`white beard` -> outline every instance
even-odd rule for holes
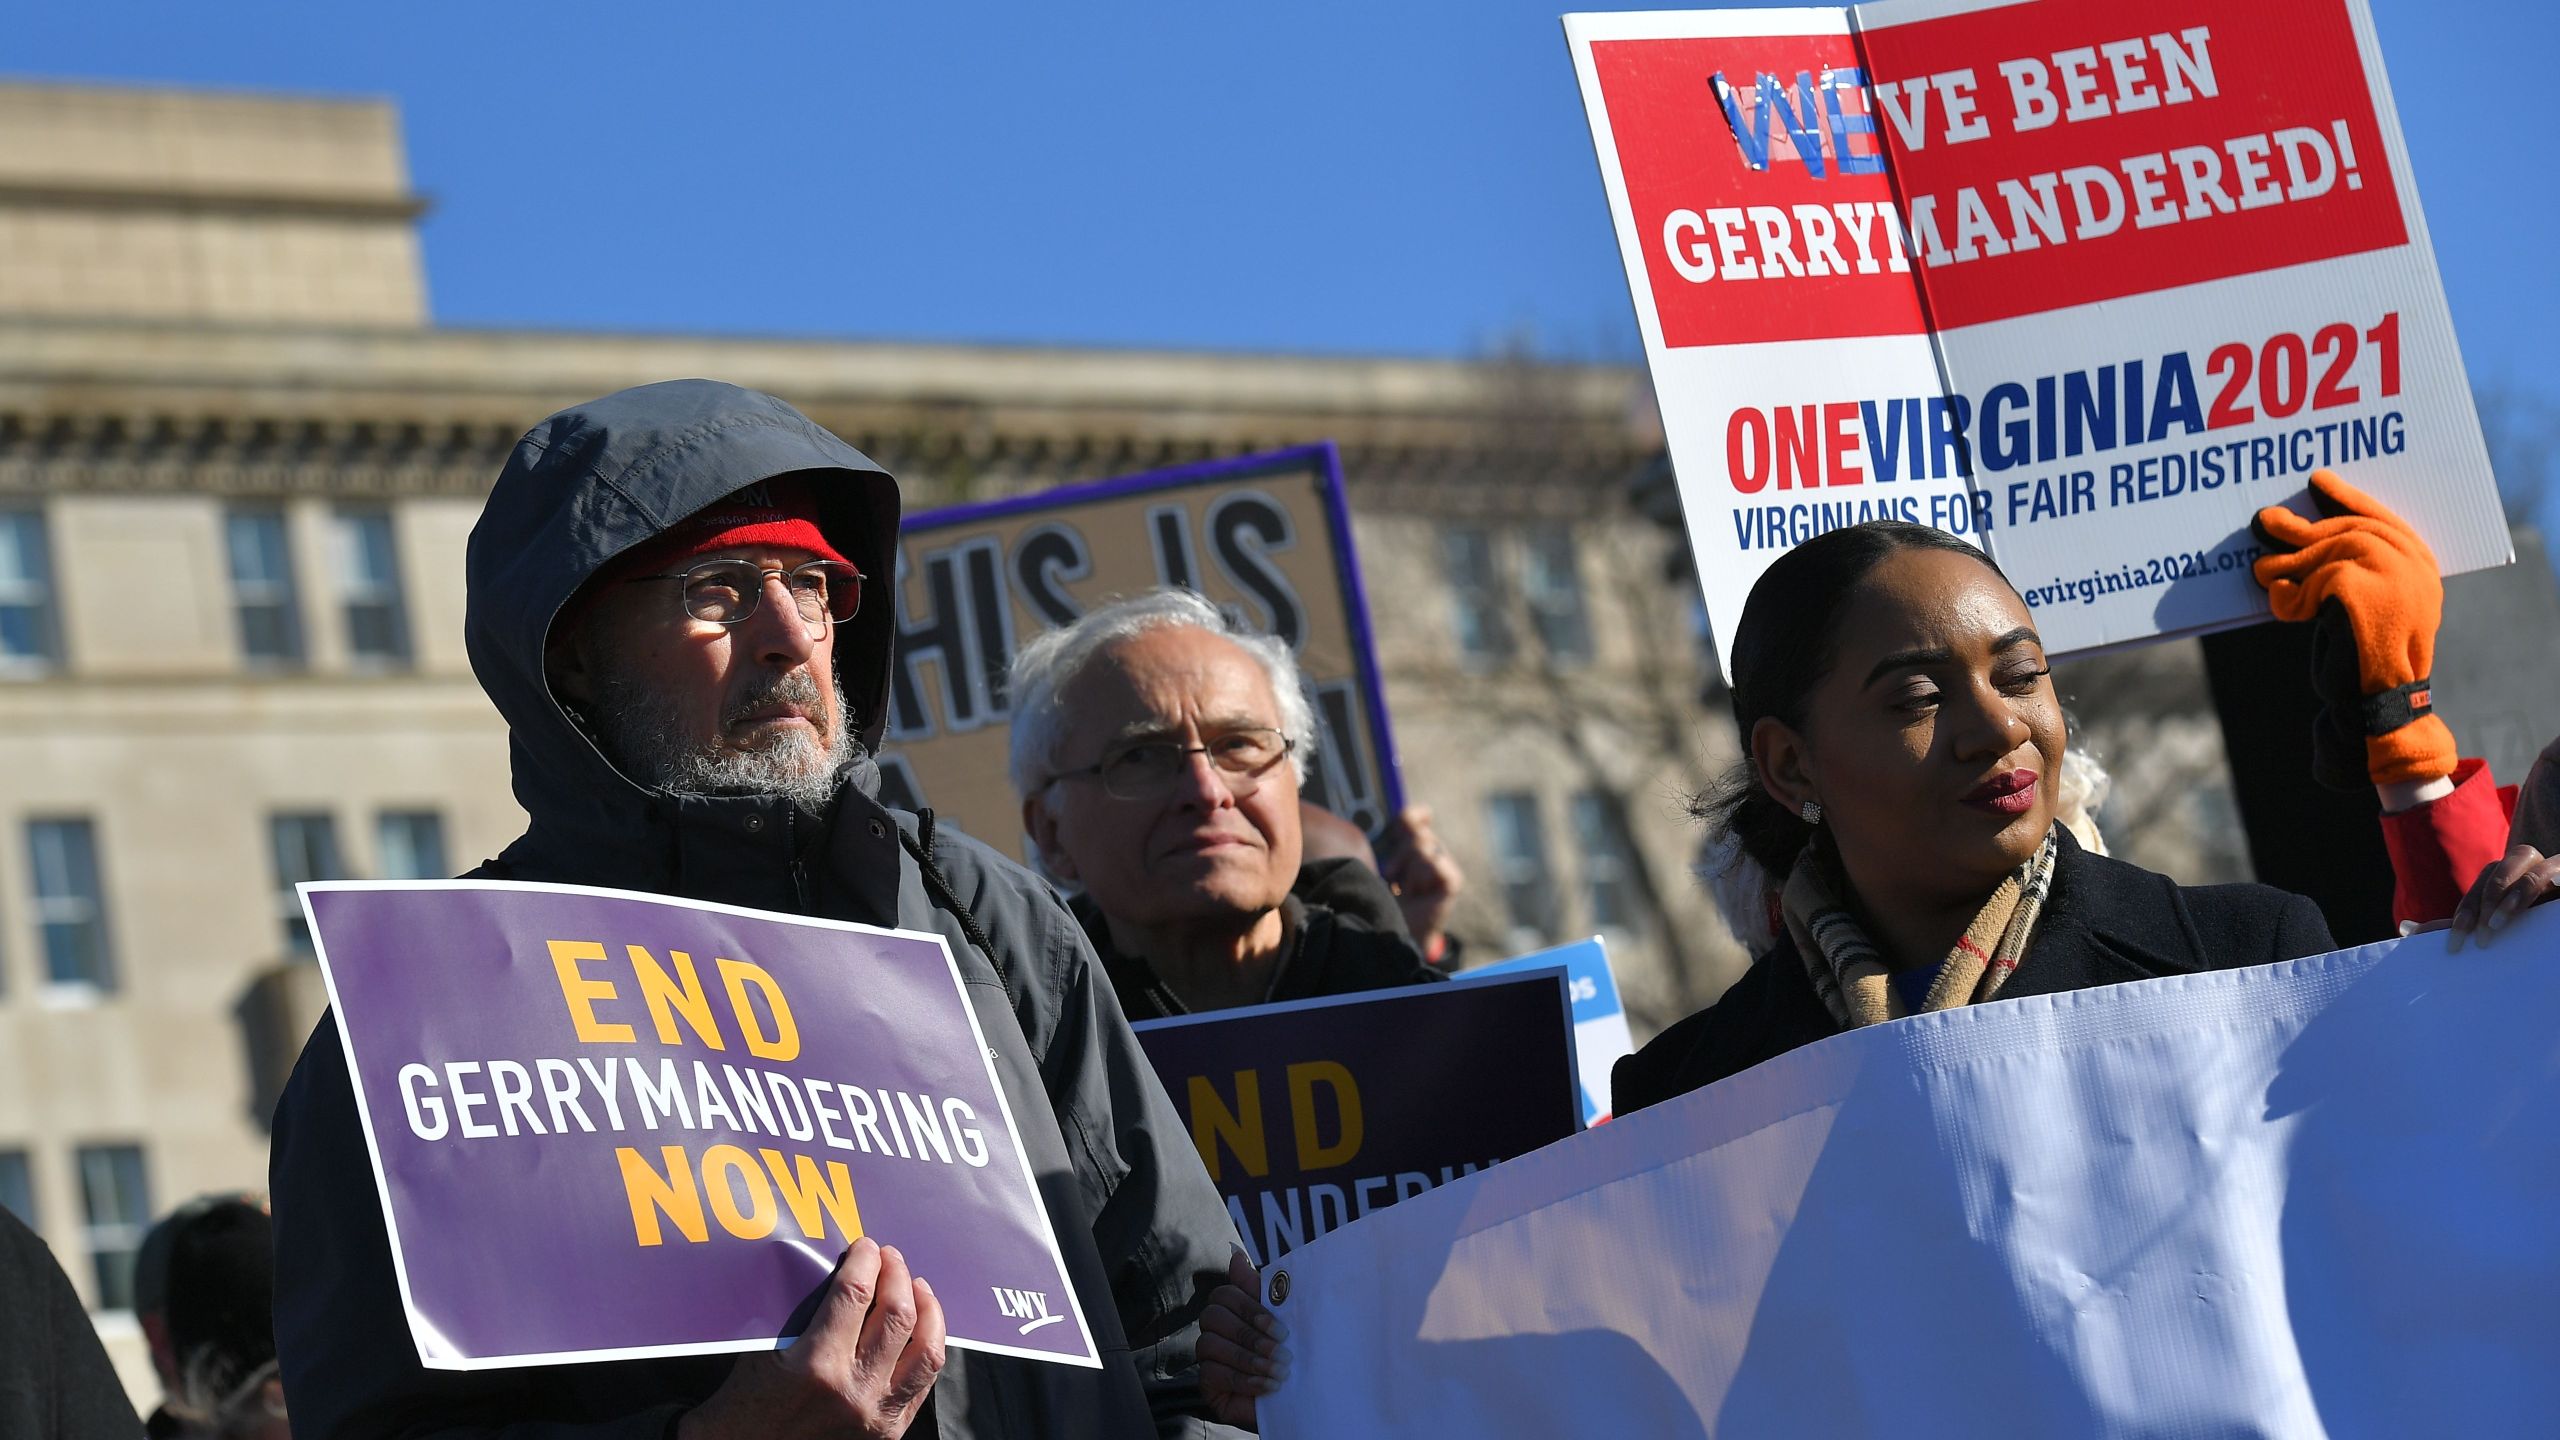
[[[684,731],[671,696],[614,673],[601,676],[595,718],[598,735],[611,757],[638,781],[672,798],[770,795],[784,797],[811,811],[822,810],[833,797],[837,773],[851,754],[852,742],[840,686],[835,687],[835,726],[825,735],[785,728],[766,744],[750,750],[702,743]],[[779,699],[817,715],[822,693],[806,670],[794,670],[744,694],[722,717],[724,725],[742,719],[755,708]]]

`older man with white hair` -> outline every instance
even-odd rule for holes
[[[1313,714],[1286,643],[1242,628],[1195,592],[1161,589],[1112,602],[1021,647],[1012,666],[1011,770],[1035,856],[1075,897],[1073,903],[1130,1018],[1140,1019],[1437,980],[1407,936],[1375,928],[1297,894],[1303,857],[1298,791],[1317,739]]]

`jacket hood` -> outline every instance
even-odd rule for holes
[[[610,763],[557,701],[544,676],[544,654],[552,627],[579,588],[616,558],[739,488],[788,474],[803,476],[817,502],[822,533],[865,574],[865,604],[838,629],[834,661],[856,738],[866,755],[876,750],[884,731],[894,626],[894,569],[900,506],[896,483],[880,466],[779,399],[716,381],[678,380],[632,388],[556,413],[523,436],[499,475],[467,546],[466,644],[475,675],[510,727],[515,791],[539,831],[576,816],[615,824],[657,798]]]

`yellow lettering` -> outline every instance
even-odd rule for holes
[[[1347,1163],[1356,1155],[1364,1137],[1364,1122],[1358,1090],[1348,1069],[1335,1061],[1312,1061],[1289,1065],[1287,1074],[1299,1169],[1306,1171],[1329,1168]],[[1317,1143],[1314,1089],[1320,1084],[1334,1091],[1341,1131],[1335,1144],[1329,1146]]]
[[[678,950],[669,951],[681,980],[671,978],[648,949],[635,943],[626,946],[642,995],[650,1011],[659,1042],[669,1045],[681,1044],[675,1023],[676,1014],[682,1015],[698,1039],[714,1050],[726,1049],[708,998],[689,953]]]
[[[800,1041],[795,1019],[778,983],[762,968],[752,963],[722,958],[716,961],[749,1052],[761,1058],[779,1061],[793,1061],[800,1052]],[[747,988],[751,984],[764,993],[778,1032],[768,1039],[748,999]]]
[[[581,962],[606,960],[608,954],[599,942],[554,940],[547,942],[557,977],[580,1043],[636,1043],[635,1031],[630,1025],[598,1022],[592,1009],[595,1001],[616,999],[617,991],[610,981],[585,978],[579,968]]]
[[[701,1201],[683,1147],[668,1144],[661,1149],[666,1171],[662,1176],[633,1147],[619,1147],[616,1151],[639,1246],[650,1247],[664,1243],[659,1216],[661,1209],[686,1239],[698,1243],[709,1239]]]
[[[773,1190],[753,1158],[738,1146],[720,1145],[708,1148],[701,1159],[703,1180],[711,1210],[727,1232],[740,1239],[763,1239],[774,1230],[778,1218]],[[743,1213],[738,1206],[738,1190],[745,1189],[749,1202]],[[730,1178],[733,1174],[744,1182],[742,1186]]]
[[[1221,1174],[1219,1141],[1224,1140],[1250,1176],[1267,1177],[1269,1169],[1257,1073],[1245,1069],[1236,1073],[1237,1107],[1231,1111],[1206,1076],[1192,1076],[1187,1084],[1193,1139],[1214,1184]]]
[[[772,1176],[783,1203],[804,1235],[813,1241],[826,1238],[821,1209],[835,1220],[842,1242],[848,1245],[864,1233],[846,1163],[839,1161],[826,1162],[822,1180],[818,1163],[805,1153],[786,1158],[780,1151],[766,1147],[757,1152]]]

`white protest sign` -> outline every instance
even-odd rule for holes
[[[2252,621],[2267,607],[2249,575],[2256,509],[2303,498],[2310,471],[2329,466],[2411,519],[2448,573],[2506,563],[2512,555],[2373,33],[2362,0],[2141,0],[2103,7],[1991,0],[1902,0],[1857,8],[1576,15],[1565,19],[1719,648],[1726,652],[1750,586],[1776,555],[1828,529],[1881,517],[1934,525],[1985,545],[2027,598],[2050,650],[2072,651]]]
[[[1807,1436],[2502,1435],[2540,1432],[2560,1405],[2560,1234],[2548,1217],[2560,1184],[2560,1089],[2551,1016],[2560,1013],[2560,912],[2543,909],[2482,949],[2447,956],[2441,934],[2306,959],[1936,1012],[1835,1037],[1416,1198],[1310,1242],[1265,1274],[1294,1351],[1292,1377],[1259,1407],[1268,1440],[1336,1436]]]

